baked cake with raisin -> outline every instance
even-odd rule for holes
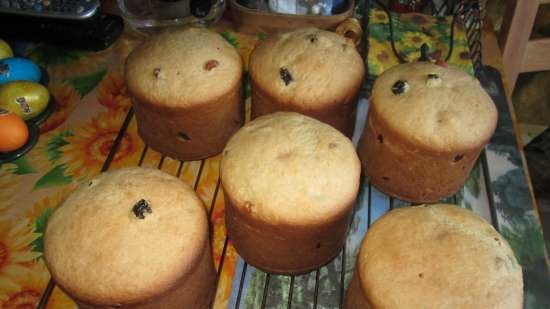
[[[408,207],[392,210],[379,219],[371,226],[362,242],[356,262],[355,271],[345,297],[345,309],[375,309],[388,308],[411,309],[440,309],[444,308],[463,309],[484,308],[489,309],[523,309],[523,285],[522,270],[509,244],[494,228],[483,219],[472,212],[453,205],[436,205]]]
[[[364,63],[353,42],[335,33],[314,28],[305,28],[289,32],[277,34],[262,42],[254,48],[250,56],[249,69],[252,87],[252,118],[278,111],[292,111],[301,113],[317,119],[333,126],[349,137],[353,134],[358,93],[361,86],[365,72]]]
[[[243,123],[242,81],[243,65],[239,53],[225,39],[215,32],[202,28],[175,28],[150,38],[131,53],[126,61],[125,76],[128,90],[133,99],[139,134],[150,147],[168,156],[182,160],[197,160],[217,154],[223,149],[228,139]]]
[[[398,65],[386,71],[377,78],[374,84],[365,128],[358,147],[364,170],[371,184],[389,195],[413,202],[432,202],[454,194],[464,183],[481,151],[492,135],[496,127],[497,119],[497,110],[491,99],[475,78],[458,69],[422,62]]]
[[[208,221],[203,204],[191,187],[178,179],[155,169],[137,168],[121,169],[103,174],[77,188],[54,213],[49,220],[45,234],[45,262],[57,285],[76,301],[80,308],[198,308],[207,308],[214,294],[216,277],[212,259],[208,231]]]
[[[307,272],[328,262],[337,255],[344,242],[349,221],[359,187],[361,164],[351,141],[336,129],[313,118],[292,112],[278,112],[254,119],[238,131],[230,140],[224,150],[221,165],[221,180],[225,196],[227,233],[239,254],[250,264],[270,272],[292,274]]]

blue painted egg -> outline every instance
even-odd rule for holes
[[[39,67],[35,63],[28,59],[24,58],[15,57],[0,59],[0,85],[4,84],[11,81],[23,80],[36,82],[40,82],[41,78],[41,72]]]

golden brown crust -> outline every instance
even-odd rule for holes
[[[207,103],[224,95],[240,85],[243,68],[241,59],[238,53],[225,39],[215,32],[204,28],[191,28],[183,27],[172,29],[154,36],[132,51],[126,60],[125,71],[126,81],[130,94],[141,102],[170,107],[183,107]]]
[[[248,213],[243,205],[237,205],[229,195],[225,192],[225,216],[228,235],[238,253],[248,263],[267,272],[282,274],[299,274],[304,273],[328,263],[338,254],[344,243],[351,213],[346,211],[336,217],[330,218],[317,224],[306,224],[302,225],[292,224],[275,224],[258,219],[253,213]],[[353,209],[353,202],[347,205],[347,209]],[[299,208],[304,205],[295,205]]]
[[[437,309],[444,308],[467,309],[473,308],[518,309],[523,307],[523,288],[522,271],[508,243],[493,227],[470,211],[451,205],[437,205],[410,207],[393,210],[375,222],[370,228],[361,246],[357,261],[356,271],[360,280],[362,295],[371,305],[372,309],[385,308],[414,308]]]
[[[358,150],[364,170],[370,183],[385,193],[405,200],[417,202],[434,202],[456,193],[464,183],[484,146],[488,141],[495,129],[497,118],[496,109],[492,101],[474,78],[456,69],[445,68],[429,63],[415,63],[396,66],[382,74],[375,83],[370,103],[366,124],[358,146]],[[405,83],[397,87],[397,81]]]
[[[297,113],[278,112],[257,119],[247,124],[232,137],[224,150],[221,165],[221,179],[226,199],[226,219],[228,234],[240,254],[250,263],[263,269],[280,273],[301,273],[324,264],[337,254],[344,241],[347,224],[359,188],[360,164],[351,141],[338,131],[330,126],[314,119]]]
[[[372,92],[371,105],[376,108],[381,119],[389,130],[402,137],[404,141],[415,147],[430,152],[436,152],[465,151],[485,143],[491,136],[496,128],[497,118],[497,110],[492,100],[481,86],[478,80],[459,69],[439,66],[428,62],[401,64],[386,71],[376,79]],[[405,83],[401,93],[393,89],[398,81]]]
[[[125,168],[101,175],[75,190],[50,219],[45,235],[45,260],[52,276],[61,287],[77,300],[96,306],[133,305],[146,302],[177,288],[195,273],[198,264],[202,263],[201,259],[206,258],[212,264],[210,256],[203,254],[209,250],[208,235],[208,224],[203,204],[190,187],[176,178],[153,169],[137,168]],[[144,214],[146,218],[140,219],[134,212],[134,205],[142,200],[146,201],[153,212]],[[209,283],[210,278],[203,278]]]
[[[205,158],[220,153],[229,137],[243,124],[244,118],[241,77],[243,72],[242,61],[237,51],[217,33],[203,28],[182,28],[159,34],[134,50],[128,58],[125,67],[125,77],[129,92],[132,96],[140,135],[149,146],[165,155],[182,160],[195,160]]]
[[[134,104],[139,134],[150,147],[170,157],[187,161],[203,159],[220,153],[229,139],[244,123],[244,116],[241,85],[228,93],[207,103],[195,106],[191,106],[184,109],[167,107],[162,108],[156,105],[141,103]]]
[[[250,56],[250,76],[252,83],[252,107],[253,117],[261,116],[274,111],[293,111],[302,113],[333,125],[347,135],[351,136],[349,123],[353,123],[357,97],[365,71],[363,61],[353,44],[343,37],[331,32],[312,28],[305,28],[275,35],[257,45]]]
[[[404,200],[416,202],[435,202],[445,197],[453,195],[463,185],[478,157],[483,145],[477,145],[472,149],[446,153],[442,152],[430,152],[420,148],[411,146],[399,135],[388,129],[378,115],[377,106],[371,106],[365,129],[358,146],[358,151],[365,172],[371,184],[384,193]]]
[[[352,136],[355,123],[356,113],[356,104],[358,91],[352,92],[356,96],[347,98],[341,101],[341,104],[329,106],[323,106],[314,108],[308,107],[298,106],[292,103],[281,102],[271,96],[252,80],[252,86],[254,89],[252,96],[251,115],[252,119],[280,111],[297,112],[314,118],[332,126],[348,137]],[[360,85],[356,87],[359,89]]]
[[[348,206],[355,198],[359,188],[360,164],[353,145],[349,139],[330,126],[314,119],[297,113],[279,112],[258,118],[245,126],[231,137],[224,150],[221,165],[221,179],[224,189],[240,207],[246,208],[264,221],[276,224],[314,224],[348,211]]]
[[[140,303],[121,306],[120,308],[143,309],[171,308],[175,309],[190,308],[204,309],[208,308],[214,296],[215,290],[216,273],[212,263],[210,246],[205,246],[202,254],[198,255],[198,264],[189,275],[184,278],[174,286],[174,288],[145,301]],[[114,306],[105,306],[91,305],[78,300],[74,299],[80,309],[112,309]]]

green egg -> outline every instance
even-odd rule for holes
[[[41,113],[47,106],[49,102],[50,96],[48,89],[42,85],[38,83],[27,81],[12,81],[0,86],[0,107],[11,111],[25,120],[31,119]]]

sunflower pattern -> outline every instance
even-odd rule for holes
[[[428,54],[433,61],[444,61],[448,55],[449,45],[448,39],[450,32],[451,16],[446,17],[442,20],[426,15],[416,13],[398,14],[392,13],[391,20],[394,30],[393,37],[396,51],[402,59],[408,62],[417,61],[420,57],[420,48],[425,43],[428,47]],[[368,71],[370,76],[376,76],[393,66],[399,64],[399,60],[393,51],[390,44],[389,17],[383,10],[371,9],[369,15],[368,44]],[[458,21],[455,25],[454,40],[454,46],[448,62],[472,74],[473,68],[469,55],[469,50],[463,25]]]
[[[36,308],[40,300],[40,298],[50,278],[49,273],[45,265],[43,260],[37,260],[29,264],[27,271],[33,275],[21,276],[17,277],[16,282],[20,287],[18,290],[6,294],[0,308],[5,309],[32,308]],[[77,308],[75,303],[57,288],[52,293],[46,308]]]
[[[32,273],[28,265],[33,263],[40,253],[31,251],[31,244],[38,238],[38,234],[34,233],[30,220],[24,218],[13,220],[14,218],[0,217],[0,303],[2,307],[6,307],[6,302],[11,302],[13,293],[21,292],[20,278],[31,277]],[[17,306],[12,307],[17,309]]]
[[[60,147],[60,152],[62,153],[60,162],[66,167],[65,174],[69,175],[74,178],[91,178],[99,173],[106,158],[110,151],[114,141],[127,114],[123,112],[105,112],[99,114],[90,121],[77,127],[73,130],[73,134],[65,138],[66,144]],[[143,143],[135,132],[138,130],[131,129],[123,136],[118,150],[112,161],[112,167],[134,165],[139,159],[140,153]]]
[[[380,24],[384,24],[389,22],[389,19],[386,13],[381,11],[375,11],[371,16],[373,24],[374,23]]]
[[[39,217],[48,211],[53,210],[60,206],[77,185],[74,183],[72,183],[67,185],[59,187],[55,192],[51,194],[44,197],[23,212],[23,217],[27,219],[32,220]]]
[[[0,215],[13,203],[16,193],[18,187],[18,183],[19,179],[8,169],[11,164],[6,164],[0,167]]]
[[[102,105],[110,109],[115,110],[122,110],[126,111],[130,108],[131,104],[131,100],[127,93],[127,92],[123,77],[123,68],[122,66],[109,72],[98,85],[96,90],[97,98],[98,102]]]
[[[80,101],[80,96],[76,90],[67,82],[54,82],[48,87],[56,105],[56,111],[53,115],[49,117],[45,123],[41,125],[40,129],[41,133],[44,133],[52,130],[64,123]]]
[[[12,292],[7,293],[4,297],[4,301],[1,308],[36,308],[38,304],[43,291],[47,284],[49,279],[49,274],[42,260],[30,262],[32,263],[25,270],[34,275],[30,276],[19,276],[14,280],[20,288]]]

